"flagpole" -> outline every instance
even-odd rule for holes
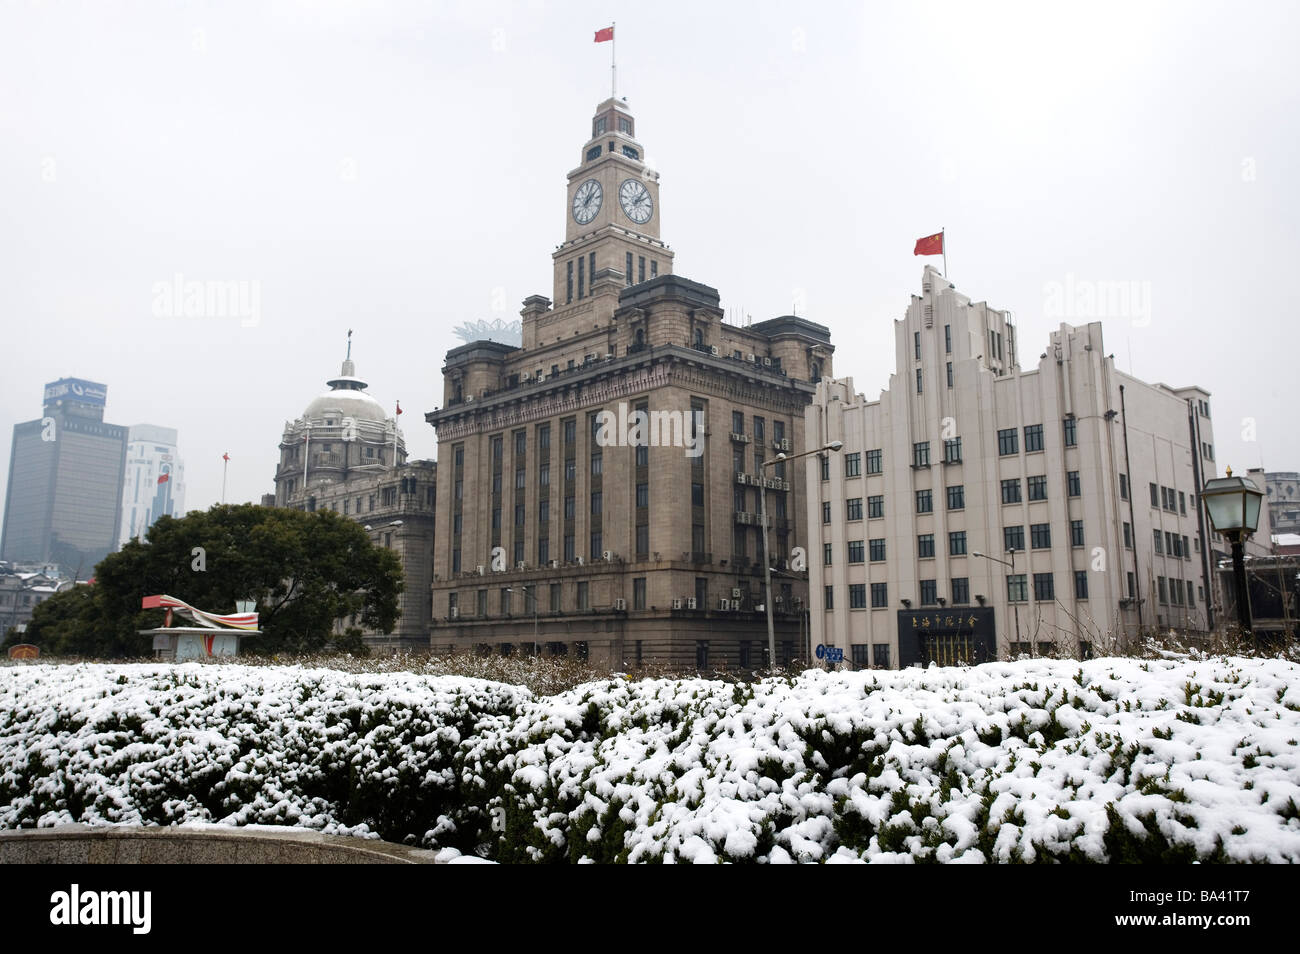
[[[611,98],[616,98],[616,22],[611,21]]]
[[[228,453],[223,453],[223,486],[221,500],[222,504],[224,505],[226,498],[227,479],[228,467]]]
[[[946,229],[941,228],[941,247],[943,255],[944,269],[944,276],[946,279]]]
[[[400,419],[400,400],[396,402],[397,412],[394,419],[393,459],[392,464],[395,469],[398,464],[397,442],[398,438],[398,426]]]

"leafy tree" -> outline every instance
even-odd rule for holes
[[[389,550],[373,545],[361,526],[329,510],[313,513],[248,504],[217,506],[179,518],[161,517],[147,533],[147,542],[132,541],[97,565],[94,584],[57,594],[38,606],[23,638],[52,654],[75,654],[99,657],[145,656],[151,652],[150,639],[137,631],[162,625],[165,610],[140,610],[142,596],[167,593],[200,608],[216,612],[234,612],[236,600],[256,599],[263,636],[245,640],[247,651],[305,652],[336,644],[347,649],[360,642],[355,636],[333,634],[354,616],[359,626],[388,633],[396,623],[402,580],[401,561]]]

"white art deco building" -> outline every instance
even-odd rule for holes
[[[857,665],[896,666],[983,660],[1022,651],[1088,654],[1153,627],[1205,630],[1210,568],[1205,554],[1208,525],[1198,517],[1196,489],[1215,474],[1208,391],[1143,383],[1118,371],[1103,345],[1101,323],[1058,327],[1031,368],[1021,368],[1015,327],[1008,312],[971,301],[928,265],[903,319],[895,323],[896,371],[876,401],[854,392],[852,378],[822,380],[804,421],[807,446],[839,439],[842,452],[807,459],[811,642],[838,647]]]

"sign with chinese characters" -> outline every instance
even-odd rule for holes
[[[44,394],[45,403],[65,400],[77,403],[104,406],[106,402],[106,385],[82,379],[65,378],[45,385]]]
[[[820,661],[824,661],[830,664],[842,663],[844,659],[844,653],[842,648],[840,648],[818,644],[815,649],[816,658]]]
[[[932,662],[942,665],[970,665],[997,659],[997,650],[994,609],[990,607],[938,606],[902,610],[898,614],[899,666],[926,665]]]

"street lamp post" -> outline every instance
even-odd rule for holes
[[[770,559],[767,516],[766,512],[764,476],[768,467],[781,462],[793,461],[802,457],[825,452],[838,452],[842,447],[841,441],[832,441],[820,447],[794,455],[778,454],[775,458],[762,462],[760,469],[760,522],[762,530],[766,620],[768,639],[768,666],[775,665],[775,646],[772,601]]]
[[[1201,492],[1213,529],[1229,539],[1231,543],[1238,616],[1243,635],[1251,635],[1252,624],[1248,585],[1244,563],[1243,543],[1257,528],[1263,494],[1251,479],[1232,476],[1230,466],[1225,478],[1216,478],[1207,482]]]
[[[1015,560],[1016,548],[1011,548],[1007,551],[1011,557],[1010,562],[1001,559],[978,551],[972,551],[972,556],[997,562],[1010,568],[1011,576],[1015,577]],[[1018,601],[1011,601],[1008,589],[1008,601],[1012,605],[1017,644],[1021,643],[1021,639],[1018,615]]]

